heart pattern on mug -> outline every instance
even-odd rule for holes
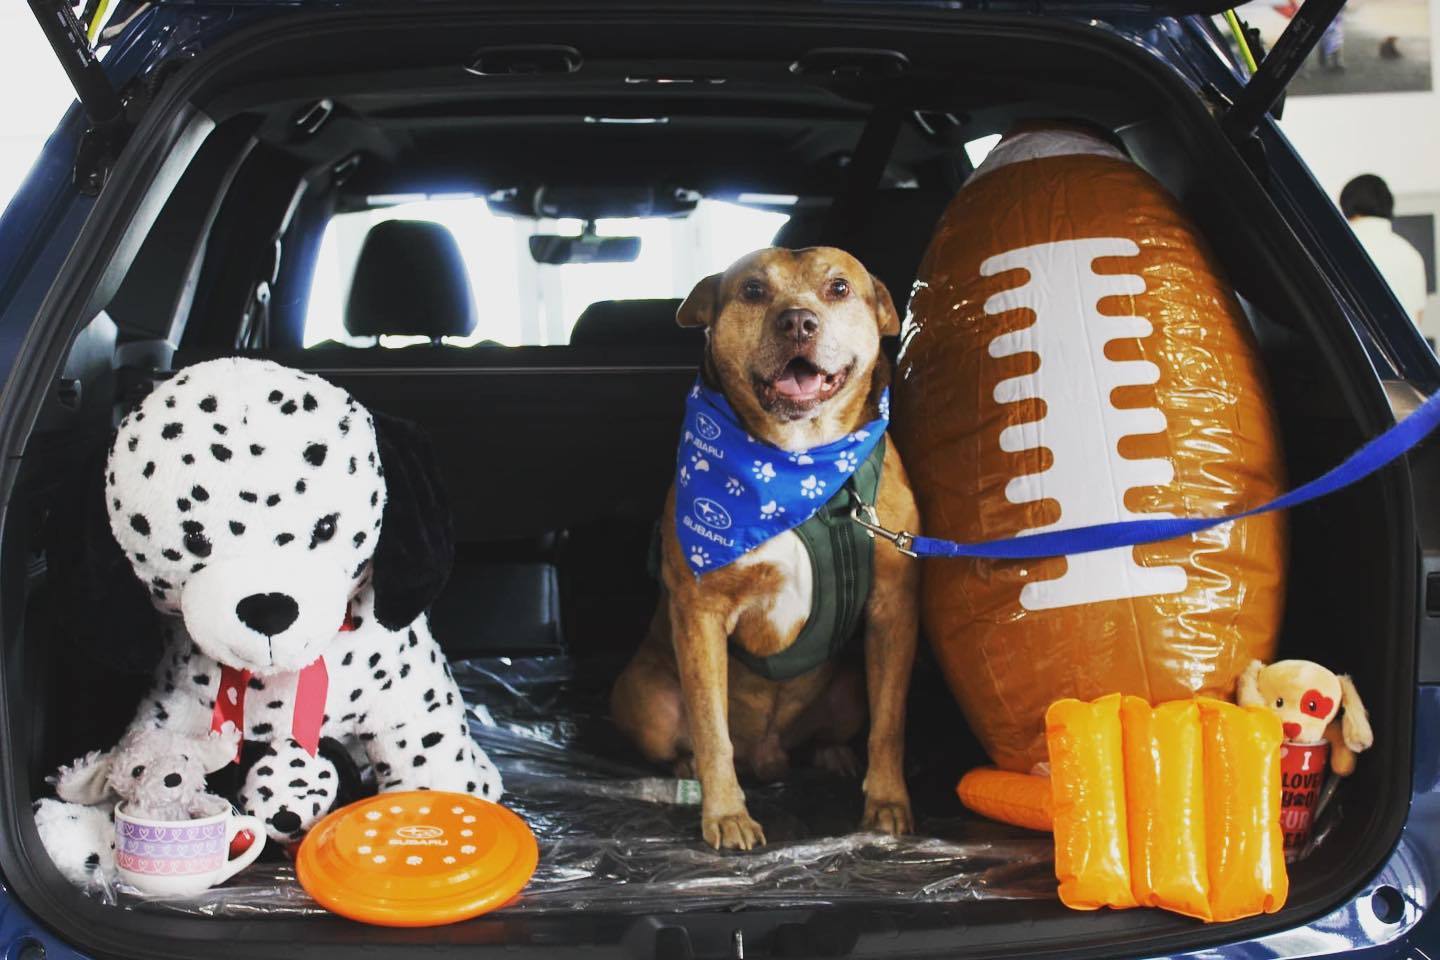
[[[121,869],[133,873],[151,876],[183,876],[208,873],[219,869],[227,862],[224,854],[204,857],[144,856],[116,850],[116,864]]]

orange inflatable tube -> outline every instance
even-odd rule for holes
[[[1289,894],[1280,820],[1281,800],[1280,749],[1283,737],[1279,717],[1262,708],[1244,708],[1225,702],[1203,698],[1198,701],[1201,715],[1206,786],[1206,854],[1211,890],[1210,903],[1214,920],[1229,920],[1280,910]]]
[[[1048,777],[1004,771],[991,767],[982,767],[967,772],[957,784],[956,791],[962,803],[967,809],[993,820],[1049,833],[1053,828],[1051,781]]]
[[[1091,910],[1103,907],[1126,908],[1136,906],[1130,875],[1130,856],[1119,694],[1113,694],[1089,703],[1066,699],[1053,703],[1046,713],[1046,732],[1050,749],[1055,843],[1055,866],[1061,902],[1074,909]]]
[[[1160,907],[1203,920],[1212,920],[1206,856],[1206,826],[1207,794],[1199,707],[1194,700],[1175,701],[1152,708],[1144,699],[1126,696],[1121,704],[1132,889],[1136,902],[1143,906]]]

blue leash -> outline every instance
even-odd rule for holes
[[[1122,521],[1026,535],[969,544],[887,530],[879,525],[872,506],[862,505],[855,510],[854,519],[873,534],[889,540],[903,551],[919,557],[967,557],[1001,559],[1037,559],[1158,542],[1181,537],[1241,519],[1288,508],[1327,496],[1368,477],[1408,452],[1440,425],[1440,393],[1436,393],[1404,419],[1365,444],[1342,463],[1318,477],[1265,504],[1243,512],[1208,518],[1163,518]]]

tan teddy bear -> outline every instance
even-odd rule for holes
[[[1278,661],[1267,666],[1256,660],[1250,663],[1237,682],[1236,701],[1240,706],[1267,707],[1281,718],[1285,740],[1297,743],[1316,743],[1324,739],[1330,743],[1330,765],[1335,774],[1348,777],[1355,769],[1356,755],[1373,745],[1373,735],[1364,706],[1350,676],[1336,674],[1315,662],[1300,660]]]

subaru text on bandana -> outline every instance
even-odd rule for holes
[[[682,436],[677,452],[675,516],[676,530],[686,561],[695,576],[725,566],[774,537],[802,524],[839,491],[880,441],[889,421],[889,389],[879,399],[880,417],[835,442],[804,451],[788,452],[750,436],[723,396],[697,381],[687,400]]]

